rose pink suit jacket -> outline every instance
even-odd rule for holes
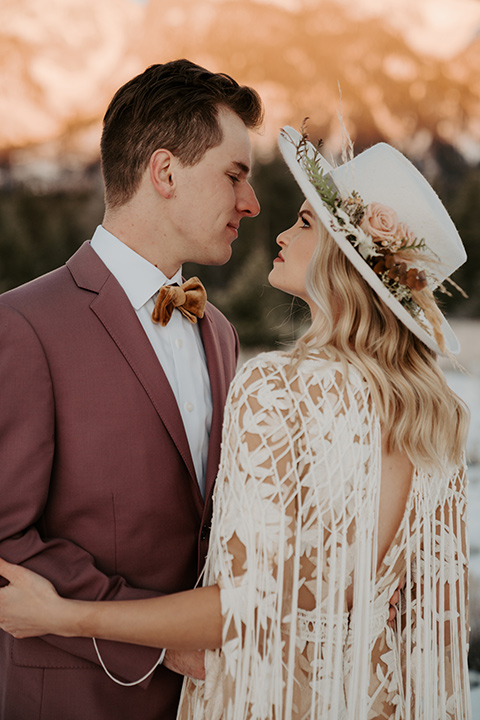
[[[50,579],[63,596],[90,599],[130,599],[193,588],[207,550],[212,490],[219,460],[223,407],[237,361],[238,340],[232,325],[209,303],[200,325],[211,381],[213,410],[206,483],[206,503],[201,497],[181,417],[173,394],[155,354],[121,286],[86,242],[65,266],[0,297],[0,556],[33,569]],[[126,688],[115,685],[98,665],[91,639],[40,638],[16,640],[0,632],[0,720],[174,720],[182,678],[161,666],[142,686]],[[125,682],[141,678],[158,659],[158,650],[101,641],[99,645],[108,669]]]

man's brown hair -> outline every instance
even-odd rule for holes
[[[223,138],[218,121],[218,108],[225,107],[236,113],[249,129],[257,128],[263,120],[263,107],[259,96],[255,90],[246,86],[241,86],[230,76],[220,73],[213,73],[185,59],[153,65],[121,87],[114,96],[105,114],[101,145],[102,170],[105,184],[105,200],[108,207],[117,207],[128,201],[137,190],[142,176],[154,151],[160,148],[168,149],[185,165],[193,165],[200,161],[207,150],[220,144]]]

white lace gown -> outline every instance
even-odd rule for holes
[[[365,381],[353,367],[345,380],[342,366],[313,355],[293,370],[289,354],[277,352],[262,354],[245,365],[232,384],[226,410],[221,463],[216,488],[213,527],[204,583],[220,585],[223,622],[223,645],[221,651],[207,652],[206,682],[185,681],[178,717],[182,720],[307,720],[357,720],[378,719],[467,720],[471,717],[467,662],[468,639],[466,506],[465,469],[452,467],[433,475],[416,467],[403,519],[391,547],[377,569],[376,522],[380,485],[381,437],[380,424]],[[407,579],[395,628],[388,627],[389,599],[403,578]]]

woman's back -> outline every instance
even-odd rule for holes
[[[357,720],[408,716],[406,706],[411,707],[411,718],[466,717],[447,714],[453,692],[467,693],[465,667],[439,675],[436,661],[418,663],[426,643],[441,641],[444,650],[451,645],[443,630],[438,631],[432,620],[434,610],[445,617],[458,583],[463,581],[463,484],[456,469],[434,478],[415,468],[399,453],[388,453],[382,440],[380,424],[365,381],[353,367],[346,380],[341,364],[331,364],[315,354],[300,363],[293,372],[290,356],[273,352],[248,363],[233,385],[227,410],[206,583],[218,582],[223,589],[224,643],[222,652],[209,655],[206,691],[186,686],[183,709],[202,708],[207,718],[322,718]],[[437,587],[446,581],[436,576],[436,566],[447,555],[450,578],[456,587],[443,606]],[[404,578],[407,583],[394,629],[388,625],[389,599]],[[465,626],[455,624],[455,642],[465,641]],[[418,703],[433,703],[429,713],[422,715]],[[459,501],[446,510],[445,501],[455,498]],[[463,621],[466,609],[457,608]],[[443,549],[440,529],[446,533]]]
[[[411,486],[413,471],[413,466],[406,453],[396,450],[390,451],[385,440],[383,438],[381,453],[381,479],[378,524],[378,544],[377,567],[385,555],[394,538],[403,516]]]

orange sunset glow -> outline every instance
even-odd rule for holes
[[[355,3],[344,0],[279,0],[272,2],[221,0],[179,0],[172,5],[160,0],[141,3],[130,0],[19,0],[3,0],[0,10],[1,87],[0,100],[0,151],[16,164],[28,161],[29,153],[54,160],[90,160],[96,159],[101,117],[114,89],[149,64],[184,56],[215,70],[228,72],[240,81],[256,86],[264,99],[267,111],[264,135],[255,141],[261,152],[271,148],[279,126],[287,122],[298,126],[307,113],[314,127],[336,148],[339,143],[338,112],[341,88],[344,121],[351,135],[364,143],[380,138],[420,153],[433,137],[440,137],[474,159],[480,157],[480,4],[475,0],[426,0],[421,3],[410,0],[365,0]]]

